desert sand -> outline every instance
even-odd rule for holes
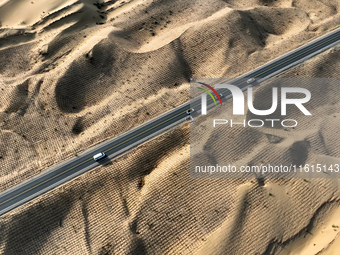
[[[196,1],[136,1],[22,1],[0,1],[0,170],[0,192],[39,173],[48,167],[74,155],[100,142],[130,129],[188,100],[190,77],[236,77],[336,27],[340,21],[339,9],[340,3],[336,1],[285,0],[271,1],[224,1],[220,0]],[[336,254],[340,243],[338,236],[340,191],[338,179],[267,179],[262,186],[252,179],[192,179],[189,175],[190,149],[189,124],[185,124],[142,145],[106,166],[99,167],[7,214],[0,218],[0,250],[2,254],[235,254]],[[280,76],[284,77],[337,77],[340,68],[338,48],[334,48]],[[327,112],[324,105],[318,106],[328,118],[329,130],[316,126],[308,137],[297,136],[295,142],[305,139],[315,140],[317,132],[324,137],[323,146],[331,160],[339,160],[338,117],[339,107]],[[260,137],[246,149],[265,148],[270,152],[275,146],[258,134],[246,132],[235,138]],[[282,142],[280,152],[289,152],[291,143]],[[313,157],[316,153],[310,149],[308,156]],[[245,154],[244,161],[254,160]],[[316,141],[312,148],[320,145]]]

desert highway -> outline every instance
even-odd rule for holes
[[[200,98],[196,98],[191,101],[153,119],[115,138],[106,141],[84,152],[79,155],[46,170],[42,173],[20,184],[0,193],[0,215],[1,215],[60,185],[85,172],[107,162],[111,159],[120,155],[136,146],[174,126],[186,121],[187,114],[186,111],[191,108],[195,109],[193,117],[197,116],[200,109]],[[259,82],[291,67],[337,44],[340,40],[340,29],[336,29],[323,36],[279,57],[260,67],[244,75],[229,82],[242,88],[249,85],[246,81],[250,78],[254,78]],[[109,157],[98,162],[95,162],[92,157],[95,153],[104,152]],[[230,92],[221,90],[219,92],[225,96]]]

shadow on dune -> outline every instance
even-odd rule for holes
[[[58,228],[62,227],[62,221],[68,214],[73,205],[73,202],[71,198],[68,194],[62,194],[58,197],[52,197],[57,200],[43,203],[36,203],[25,210],[21,213],[17,214],[8,221],[10,222],[4,222],[0,224],[0,232],[1,230],[0,241],[1,244],[5,243],[3,251],[3,254],[22,254],[29,255],[38,254],[52,232]]]

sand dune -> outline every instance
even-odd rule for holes
[[[262,182],[253,180],[246,182],[233,191],[237,193],[238,199],[235,203],[233,209],[223,223],[208,235],[207,239],[194,254],[302,254],[332,254],[337,247],[339,207],[339,179],[266,179]],[[334,92],[325,83],[324,87],[310,87],[316,103],[308,105],[319,121],[314,118],[315,123],[308,123],[299,118],[299,127],[289,131],[281,129],[237,129],[223,133],[223,129],[201,139],[196,147],[201,147],[199,143],[209,147],[213,141],[217,151],[213,153],[214,159],[204,153],[198,151],[196,156],[203,162],[216,160],[221,166],[225,161],[234,165],[259,165],[266,162],[273,164],[301,164],[317,162],[322,162],[336,164],[340,163],[338,136],[334,135],[337,131],[339,112],[338,101]],[[331,50],[278,77],[294,77],[298,74],[305,77],[328,77],[335,76],[339,64],[335,61],[331,61],[339,52],[339,48]],[[255,102],[257,97],[264,98],[262,93],[266,93],[266,85],[261,85],[255,92]],[[262,109],[267,109],[263,100],[256,106]],[[298,115],[292,110],[288,116],[298,119]],[[273,135],[280,139],[271,140],[268,135]],[[320,66],[324,67],[323,71],[315,72]],[[241,141],[247,141],[246,146]],[[224,152],[221,148],[228,148]],[[195,141],[194,137],[191,142]]]
[[[21,1],[8,0],[0,2],[0,191],[33,176],[50,166],[74,155],[97,143],[126,131],[188,100],[190,78],[226,77],[231,78],[246,72],[336,27],[340,23],[339,1],[280,0],[276,1],[249,0],[168,1],[164,0],[106,1],[79,0],[75,1]],[[339,180],[300,179],[266,180],[260,184],[254,179],[232,179],[201,180],[189,178],[189,127],[184,125],[138,148],[109,165],[98,168],[0,218],[0,249],[3,254],[242,254],[334,254],[339,244],[337,221],[339,211]],[[293,161],[292,147],[305,153],[304,158],[314,159],[326,154],[334,160],[340,159],[339,142],[336,134],[339,124],[334,115],[338,116],[337,100],[332,93],[318,93],[318,88],[313,88],[313,94],[320,94],[319,102],[333,101],[336,105],[330,109],[328,104],[312,105],[313,109],[328,117],[323,120],[330,127],[325,129],[317,125],[310,128],[309,132],[295,131],[295,139],[285,139],[283,130],[252,133],[236,131],[228,134],[234,143],[228,147],[230,151],[228,158],[234,162],[243,161],[269,160],[267,150],[278,156],[277,160]],[[340,70],[338,47],[329,51],[286,73],[281,77],[337,77]],[[309,140],[312,150],[305,151],[303,140]],[[247,146],[242,147],[241,139],[250,139]],[[202,143],[209,143],[209,136],[202,137]],[[258,97],[266,89],[257,91]]]

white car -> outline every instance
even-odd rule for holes
[[[221,92],[219,95],[220,98],[223,98],[223,94]],[[218,97],[214,95],[214,98],[217,99],[218,99]]]
[[[255,80],[255,78],[251,78],[247,80],[247,83],[250,84],[254,82]]]
[[[192,108],[186,111],[186,112],[189,116],[193,111],[194,113],[194,108]]]
[[[106,154],[102,152],[100,153],[99,153],[93,156],[93,158],[96,162],[97,161],[107,156],[106,155]]]

